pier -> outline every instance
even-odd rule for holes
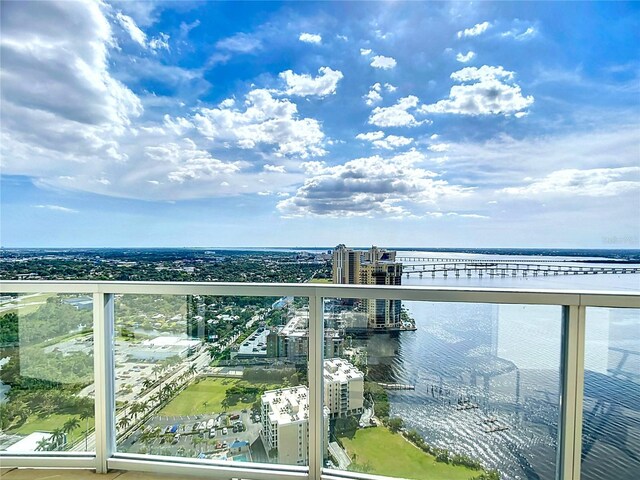
[[[397,384],[393,384],[377,382],[382,387],[387,390],[415,390],[415,385]]]
[[[480,277],[487,276],[492,277],[543,276],[574,275],[615,274],[640,274],[640,266],[617,265],[613,264],[603,265],[570,265],[541,263],[505,262],[491,262],[472,260],[460,260],[452,262],[434,262],[414,264],[404,264],[403,273],[406,277],[430,275],[434,278],[437,274],[444,277],[453,276],[458,277],[465,276],[469,277],[476,276]]]

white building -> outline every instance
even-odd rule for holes
[[[324,360],[324,404],[328,409],[331,418],[344,417],[350,415],[358,415],[363,412],[364,392],[364,374],[350,363],[343,359],[338,358]]]
[[[23,438],[17,442],[7,447],[5,451],[16,453],[33,452],[37,451],[41,441],[51,442],[53,434],[49,432],[42,432],[36,431]],[[62,445],[66,444],[66,434],[62,444]]]
[[[265,392],[261,398],[262,410],[262,427],[260,435],[266,450],[270,456],[277,454],[277,462],[282,464],[295,465],[308,465],[309,433],[309,392],[307,386],[298,386],[289,388],[269,391]],[[328,446],[328,410],[325,406],[324,412],[326,429],[324,443]]]
[[[309,409],[309,393],[306,385],[283,389],[279,389],[265,392],[261,398],[262,413],[261,417],[262,425],[260,434],[265,448],[271,457],[277,453],[277,463],[296,465],[308,465],[308,447],[309,431],[308,427]],[[344,417],[348,415],[358,415],[363,412],[364,390],[364,374],[347,361],[339,358],[324,360],[324,425],[326,426],[324,442],[328,447],[328,438],[329,418]]]
[[[199,340],[192,340],[171,336],[161,336],[150,340],[146,340],[139,344],[129,344],[125,353],[132,359],[147,361],[153,361],[164,360],[168,358],[176,356],[181,358],[185,358],[194,353],[201,343]]]

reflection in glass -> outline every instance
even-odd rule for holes
[[[36,294],[9,294],[0,298],[0,450],[13,453],[64,451],[95,451],[93,380],[93,339],[92,298],[80,295]]]
[[[330,434],[327,465],[332,468],[416,479],[428,477],[429,472],[439,478],[470,478],[484,473],[490,477],[555,479],[558,422],[562,309],[557,306],[504,305],[403,302],[402,327],[384,332],[367,331],[362,317],[367,314],[358,303],[330,299],[325,306],[325,327],[343,325],[345,341],[343,360],[351,370],[344,376],[339,390],[335,390],[335,381],[325,365],[325,407],[360,391],[363,410],[341,415],[330,414]],[[361,391],[357,381],[363,380]]]
[[[301,465],[308,465],[308,411],[307,361],[309,344],[308,331],[308,302],[304,299],[290,298],[133,295],[123,295],[116,298],[115,346],[117,450],[123,452],[216,460]]]
[[[587,308],[586,320],[585,367],[582,454],[582,479],[595,480],[603,478],[614,478],[618,480],[631,480],[636,478],[640,469],[640,309],[619,309]]]

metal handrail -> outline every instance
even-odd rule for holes
[[[576,290],[501,288],[364,285],[340,285],[313,283],[251,283],[78,281],[34,280],[0,281],[0,293],[80,293],[93,295],[94,367],[96,406],[96,451],[94,455],[80,452],[76,455],[55,453],[17,454],[0,453],[3,466],[53,467],[61,468],[95,468],[99,473],[114,468],[154,472],[200,475],[221,479],[235,477],[269,480],[284,478],[316,480],[338,478],[384,479],[388,477],[322,469],[322,456],[322,371],[324,298],[382,299],[431,302],[551,305],[562,307],[561,398],[561,414],[557,469],[559,480],[580,480],[580,468],[586,308],[593,307],[618,308],[640,308],[640,288],[636,291]],[[309,467],[299,467],[252,464],[240,466],[218,462],[117,453],[115,447],[114,415],[115,409],[113,347],[114,316],[114,297],[119,294],[187,295],[278,297],[288,296],[309,297],[309,303]]]
[[[415,301],[484,303],[567,305],[619,308],[640,308],[640,285],[638,291],[593,290],[587,289],[578,290],[463,287],[418,286],[366,285],[342,285],[311,283],[182,282],[104,281],[23,280],[25,281],[3,280],[0,284],[0,293],[64,293],[149,294],[189,295],[278,297],[285,296],[298,296],[305,297],[381,299]]]

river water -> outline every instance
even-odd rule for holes
[[[557,450],[560,388],[561,307],[552,306],[403,302],[416,321],[417,331],[375,335],[358,343],[366,347],[370,374],[375,380],[416,386],[414,390],[390,391],[391,415],[403,418],[407,427],[417,429],[430,444],[478,459],[487,467],[499,469],[504,479],[552,480],[555,476]],[[640,310],[589,309],[587,313],[585,395],[582,478],[586,480],[635,480],[640,469]],[[595,289],[611,291],[640,291],[640,274],[606,275],[601,274],[536,277],[447,277],[403,278],[403,285],[472,286],[504,288],[560,289]],[[424,252],[412,252],[417,255],[434,257]]]

